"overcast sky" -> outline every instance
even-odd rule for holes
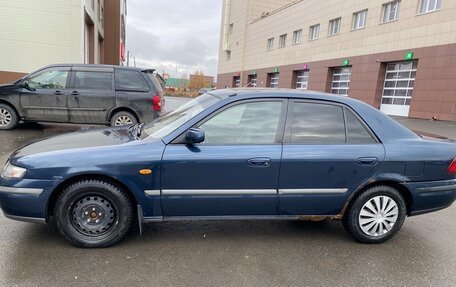
[[[178,77],[190,74],[202,69],[205,75],[216,76],[221,19],[222,0],[127,0],[128,10],[127,20],[126,47],[130,52],[130,65],[133,65],[133,57],[136,57],[136,65],[147,68],[156,68],[160,73],[164,71]]]

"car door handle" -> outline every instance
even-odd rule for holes
[[[64,94],[60,91],[55,91],[55,93],[53,94],[58,95],[62,95]]]
[[[377,164],[378,163],[378,159],[376,158],[358,158],[356,162],[358,163],[356,164],[363,165],[368,165],[372,166]]]
[[[252,167],[269,167],[271,163],[271,159],[269,158],[253,158],[248,160],[248,165]]]
[[[78,91],[74,91],[70,94],[75,96],[79,95],[79,92]]]

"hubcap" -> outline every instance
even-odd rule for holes
[[[88,196],[76,202],[71,209],[73,227],[80,233],[87,236],[92,236],[103,235],[111,229],[116,220],[116,213],[111,203],[103,197],[97,196]]]
[[[4,127],[8,126],[11,122],[12,121],[12,117],[11,113],[7,110],[2,108],[0,108],[0,126]]]
[[[378,196],[371,199],[365,203],[361,210],[359,217],[359,225],[364,233],[370,236],[377,237],[382,236],[389,232],[393,227],[398,218],[399,212],[398,206],[396,202],[391,198],[387,196]]]
[[[119,116],[121,117],[117,117],[115,121],[115,126],[120,126],[129,125],[133,124],[133,120],[128,116]]]

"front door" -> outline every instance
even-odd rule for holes
[[[162,180],[162,206],[166,217],[192,216],[196,217],[215,216],[252,216],[277,215],[277,187],[282,147],[281,140],[284,123],[286,101],[270,99],[262,101],[250,101],[237,103],[226,108],[197,125],[205,131],[206,139],[202,144],[192,145],[179,144],[179,140],[167,146],[163,157]]]
[[[68,111],[67,107],[69,75],[70,67],[56,67],[43,70],[29,77],[28,81],[30,89],[23,88],[21,92],[20,100],[25,119],[30,120],[57,122],[68,122]]]
[[[112,110],[116,105],[116,101],[113,78],[113,69],[103,69],[103,68],[92,71],[77,70],[76,67],[73,72],[73,78],[71,92],[69,96],[68,104],[70,121],[77,123],[106,123],[108,120],[108,112]]]
[[[286,132],[279,183],[279,206],[281,215],[338,215],[351,194],[355,189],[374,175],[384,159],[384,148],[359,117],[347,107],[339,105],[317,102],[296,101],[290,106]]]

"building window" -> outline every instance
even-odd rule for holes
[[[227,50],[229,51],[226,51],[226,61],[230,61],[231,59],[231,51]]]
[[[334,68],[333,71],[332,84],[331,89],[331,93],[346,96],[348,96],[350,80],[351,78],[351,67],[340,67],[338,68]]]
[[[250,87],[255,88],[257,85],[257,75],[249,75],[248,78],[248,87]]]
[[[298,30],[293,32],[293,44],[299,44],[301,43],[302,35],[302,29]]]
[[[331,36],[336,35],[340,33],[341,22],[341,18],[337,18],[329,21],[329,36]]]
[[[398,18],[399,11],[399,7],[400,1],[392,1],[394,2],[390,2],[383,5],[383,20],[382,18],[383,23],[385,23],[397,20]]]
[[[355,30],[364,28],[366,25],[367,15],[367,11],[369,10],[365,9],[367,10],[360,11],[353,14],[353,24],[352,29]]]
[[[270,38],[269,40],[268,38],[267,45],[267,51],[269,51],[273,50],[274,44],[274,38]]]
[[[417,61],[412,62],[390,63],[387,66],[386,72],[383,92],[382,97],[382,104],[392,105],[409,106],[410,104],[413,93],[414,84],[416,76],[417,66]]]
[[[240,76],[235,76],[234,78],[233,76],[233,80],[232,87],[235,88],[240,88]]]
[[[230,24],[229,25],[228,33],[231,34],[233,33],[234,28],[234,24],[232,23]]]
[[[273,88],[277,88],[279,84],[279,73],[271,73],[269,74],[268,75],[268,81],[269,83],[268,87]]]
[[[309,71],[307,70],[300,70],[302,71],[297,71],[295,72],[296,78],[296,89],[300,89],[307,90],[308,88]]]
[[[286,42],[287,34],[284,34],[280,36],[279,41],[279,48],[284,48],[286,46]]]
[[[441,7],[441,0],[420,0],[420,5],[419,14],[421,14],[439,10]]]
[[[310,29],[309,36],[310,40],[314,40],[318,39],[319,35],[320,28],[320,24],[316,24],[318,25],[314,25],[310,27]]]

